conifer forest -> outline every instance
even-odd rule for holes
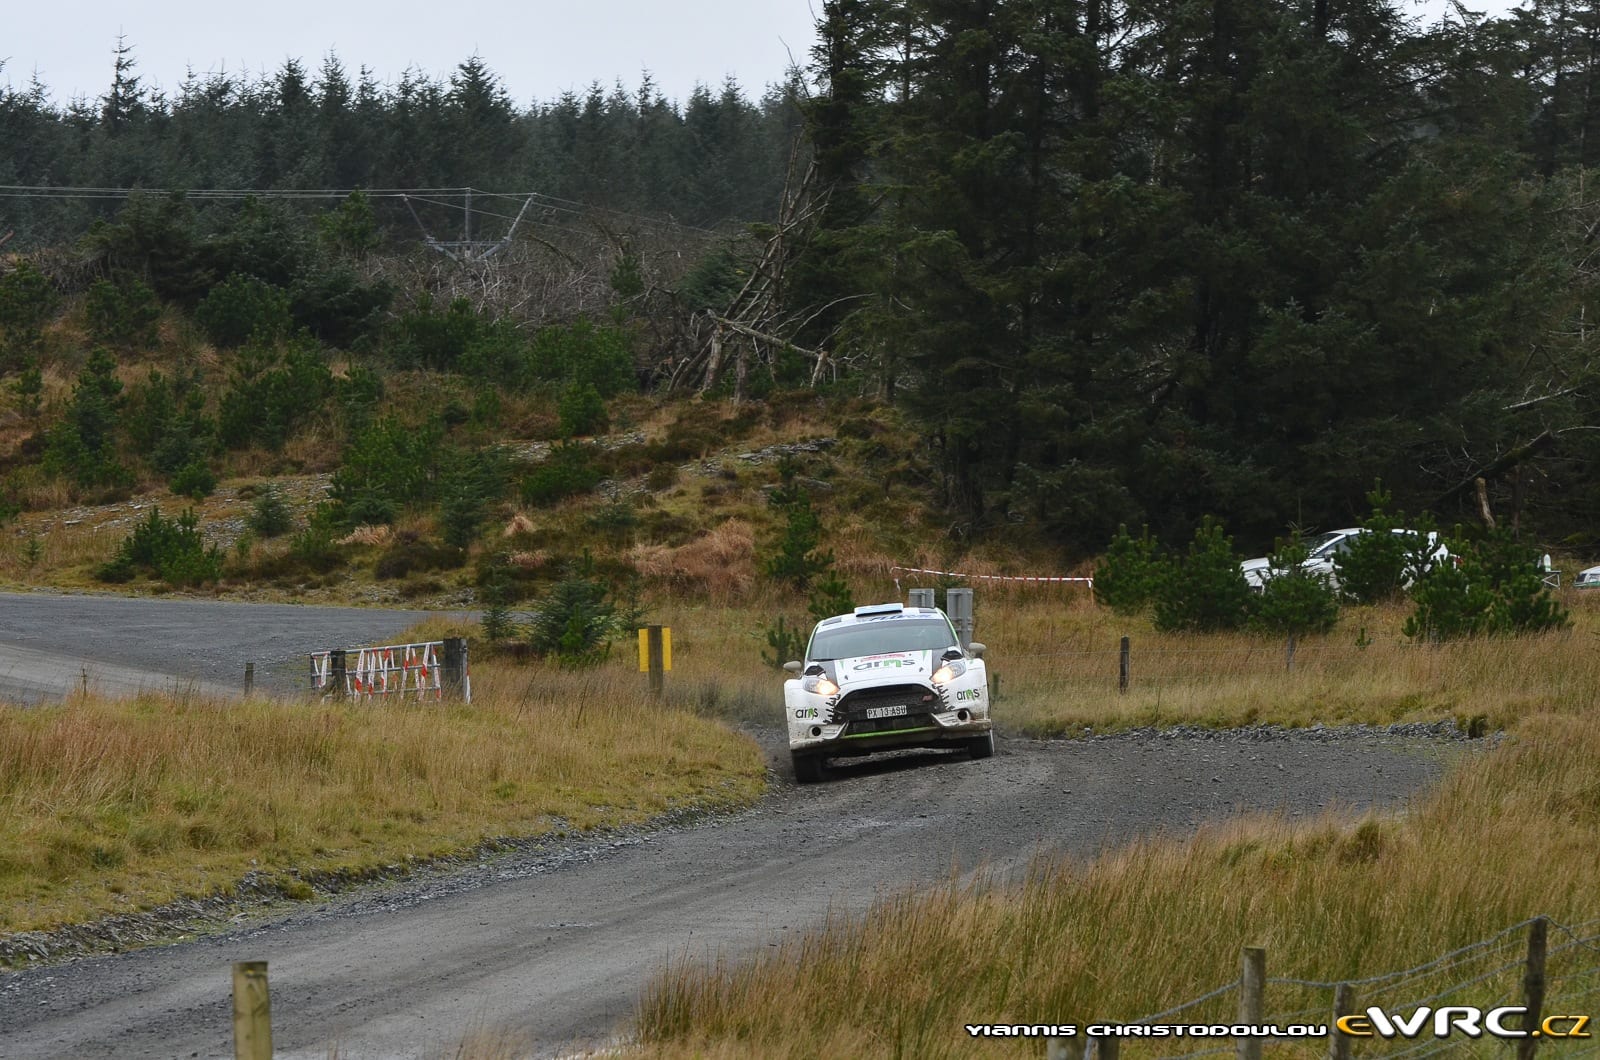
[[[1496,519],[1542,541],[1584,546],[1600,537],[1600,381],[1591,320],[1600,200],[1586,173],[1600,158],[1600,2],[1535,0],[1501,18],[1457,6],[1432,22],[1397,0],[828,0],[818,4],[818,44],[787,77],[755,93],[729,80],[669,101],[649,79],[519,104],[482,59],[387,81],[335,54],[261,75],[195,74],[158,92],[140,68],[136,40],[118,43],[101,96],[65,101],[6,68],[0,80],[0,390],[39,437],[4,456],[0,502],[24,506],[41,476],[58,476],[88,496],[134,473],[205,472],[242,445],[279,446],[321,402],[341,411],[346,466],[386,421],[361,405],[395,371],[465,374],[511,389],[553,385],[563,401],[605,402],[626,391],[704,393],[750,401],[865,400],[893,405],[927,461],[926,500],[959,542],[1026,532],[1071,556],[1093,555],[1123,523],[1180,542],[1209,514],[1263,548],[1288,527],[1329,528],[1359,521],[1378,482],[1402,512],[1432,511],[1443,524]],[[155,323],[189,321],[222,361],[170,366],[159,392],[121,393],[114,367],[172,339]],[[39,372],[77,379],[73,398],[39,407]],[[136,397],[144,415],[115,415]]]

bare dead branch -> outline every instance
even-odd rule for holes
[[[769,334],[739,322],[708,313],[707,315],[720,325],[765,343],[798,352],[814,359],[825,359],[828,355],[825,351],[809,349],[775,335]]]
[[[1569,395],[1577,392],[1579,388],[1575,387],[1571,387],[1544,394],[1507,405],[1502,407],[1502,411],[1515,411],[1535,406],[1544,402]]]

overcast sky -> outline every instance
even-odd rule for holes
[[[58,105],[76,96],[99,96],[110,83],[115,42],[120,31],[133,47],[141,77],[174,92],[191,66],[197,73],[275,70],[288,58],[298,58],[314,73],[329,50],[336,52],[352,79],[363,64],[388,83],[410,66],[442,78],[473,53],[482,56],[519,105],[550,100],[569,89],[581,90],[593,81],[637,86],[645,69],[669,98],[685,99],[698,81],[716,87],[730,74],[756,95],[766,83],[781,79],[791,53],[804,64],[814,37],[810,0],[484,0],[438,4],[380,3],[375,0],[281,0],[249,5],[202,0],[78,0],[67,7],[7,0],[0,54],[6,64],[0,77],[16,86],[28,82],[36,69]]]
[[[67,7],[7,0],[0,82],[25,85],[36,71],[57,105],[102,94],[111,82],[113,49],[119,33],[126,35],[146,86],[159,85],[173,95],[188,70],[260,73],[277,69],[288,58],[299,58],[314,75],[328,51],[336,52],[353,80],[360,65],[369,67],[381,82],[393,82],[408,67],[442,78],[464,59],[476,53],[498,74],[519,107],[600,81],[608,87],[618,79],[633,89],[646,69],[666,96],[683,101],[698,81],[715,87],[731,75],[755,97],[766,84],[780,79],[792,56],[804,64],[813,41],[813,0],[485,0],[428,5],[356,0],[279,0],[255,5],[219,4],[214,0],[79,0]],[[1426,14],[1444,9],[1445,0],[1403,0],[1407,8]],[[1500,13],[1512,5],[1510,0],[1467,0],[1467,7]]]

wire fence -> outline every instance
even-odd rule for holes
[[[1600,996],[1600,919],[1568,925],[1545,917],[1535,917],[1406,969],[1328,981],[1265,975],[1266,953],[1257,947],[1244,949],[1239,977],[1163,1011],[1115,1025],[1089,1025],[1082,1037],[1049,1039],[1046,1055],[1053,1060],[1117,1060],[1123,1052],[1165,1060],[1230,1054],[1248,1060],[1265,1056],[1346,1058],[1376,1056],[1413,1059],[1443,1055],[1529,1059],[1537,1048],[1562,1057],[1600,1056],[1600,1029],[1588,1019]],[[1240,1025],[1278,1029],[1311,1028],[1315,1034],[1250,1036],[1225,1033]],[[1128,1028],[1183,1025],[1194,1034],[1148,1038]]]
[[[540,209],[580,217],[612,217],[623,221],[678,231],[691,231],[710,236],[717,235],[716,231],[684,223],[585,203],[536,191],[490,191],[469,187],[353,188],[214,188],[173,189],[97,186],[33,185],[0,185],[0,199],[69,200],[124,200],[136,195],[164,196],[178,194],[191,201],[234,201],[248,199],[274,199],[308,201],[341,201],[358,192],[373,200],[410,200],[512,221],[512,214],[494,212],[472,204],[472,198],[532,203]]]

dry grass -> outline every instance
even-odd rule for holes
[[[390,527],[386,525],[362,525],[356,527],[349,533],[338,539],[337,543],[343,545],[356,544],[368,546],[379,546],[388,544],[394,535]]]
[[[881,584],[889,577],[890,568],[903,561],[894,554],[883,552],[883,532],[875,523],[857,515],[846,515],[835,520],[833,530],[827,536],[825,548],[834,554],[835,569],[848,581],[870,585]]]
[[[0,579],[17,583],[34,582],[44,578],[56,584],[81,583],[88,569],[110,559],[129,532],[129,527],[102,528],[88,523],[71,523],[67,520],[34,518],[22,520],[22,525],[11,527],[0,541]]]
[[[500,536],[507,537],[513,537],[518,535],[531,533],[536,530],[537,525],[531,517],[521,512],[516,512],[503,528]]]
[[[174,518],[185,508],[194,507],[200,517],[200,528],[208,542],[230,549],[236,541],[236,530],[250,515],[254,497],[271,484],[296,514],[303,517],[326,493],[327,477],[310,475],[288,478],[227,481],[202,502],[174,495],[163,486],[114,502],[64,508],[69,498],[62,480],[39,476],[38,488],[64,491],[53,501],[58,511],[25,511],[0,533],[0,582],[55,587],[95,585],[91,569],[111,557],[139,520],[147,517],[152,506],[160,509],[166,517]],[[37,538],[38,555],[30,555],[30,539]],[[257,595],[257,586],[243,586],[250,595]]]
[[[642,575],[686,593],[704,597],[715,603],[726,604],[746,598],[754,582],[755,534],[750,525],[741,519],[729,519],[679,547],[650,544],[635,545],[628,553],[628,561]]]
[[[24,410],[21,397],[9,388],[0,392],[0,456],[10,456],[22,441],[36,432],[41,421]],[[47,413],[70,398],[75,373],[53,362],[46,362],[41,367],[40,408]]]
[[[544,568],[549,561],[550,557],[547,551],[541,549],[529,551],[516,551],[507,554],[507,561],[510,566],[525,570],[538,570]]]
[[[331,472],[340,467],[340,457],[343,451],[340,434],[325,418],[319,418],[295,433],[285,444],[280,459],[282,463],[308,473]]]
[[[227,477],[249,479],[270,478],[287,473],[291,466],[282,453],[273,451],[261,446],[252,446],[232,451],[225,455],[223,474]]]
[[[73,493],[71,484],[62,478],[45,473],[41,466],[26,466],[9,474],[10,489],[16,502],[28,511],[49,511],[68,507],[72,503]]]
[[[1492,728],[1508,727],[1533,712],[1567,712],[1600,700],[1600,654],[1593,650],[1600,600],[1566,591],[1576,624],[1568,631],[1538,636],[1460,641],[1435,646],[1413,643],[1400,634],[1406,607],[1350,609],[1330,636],[1298,639],[1290,670],[1285,639],[1235,635],[1186,636],[1155,633],[1146,619],[1124,619],[1095,607],[1082,590],[1055,590],[1059,604],[1028,602],[1006,607],[1003,595],[979,589],[979,639],[989,644],[990,682],[999,684],[998,710],[1007,727],[1038,735],[1072,734],[1087,726],[1103,731],[1150,725],[1234,726],[1264,722],[1292,725],[1408,722],[1483,717]],[[1130,638],[1129,693],[1117,695],[1119,638]]]
[[[762,784],[763,762],[752,742],[706,720],[651,704],[622,665],[587,674],[549,675],[476,666],[474,705],[427,704],[224,703],[193,698],[145,697],[129,702],[83,700],[37,709],[0,711],[0,932],[38,929],[226,889],[248,871],[303,875],[349,872],[468,849],[486,839],[593,827],[646,818],[675,805],[732,805],[752,798]]]

